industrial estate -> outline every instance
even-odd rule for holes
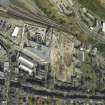
[[[105,105],[105,11],[105,0],[0,0],[0,105]]]

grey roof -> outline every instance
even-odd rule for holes
[[[0,0],[0,5],[4,7],[7,7],[9,4],[9,0]]]
[[[47,61],[49,61],[50,49],[49,47],[44,46],[40,44],[35,43],[35,46],[33,47],[27,47],[25,48],[29,50],[33,53],[34,53],[41,58]]]

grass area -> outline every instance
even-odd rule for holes
[[[60,14],[57,8],[47,0],[43,0],[43,3],[42,0],[33,0],[40,9],[51,19],[57,22],[62,24],[67,23],[69,23],[71,18],[69,17],[68,19],[68,16]]]
[[[68,16],[61,14],[56,6],[55,7],[56,3],[55,5],[50,3],[49,0],[42,0],[44,1],[40,0],[33,0],[33,1],[38,7],[41,11],[44,11],[42,12],[52,20],[65,26],[66,26],[72,30],[72,32],[75,32],[76,29],[78,33],[80,30],[79,26],[77,24],[76,19],[74,15],[70,16]],[[81,36],[79,33],[78,37],[80,41],[81,40],[82,42],[86,42],[84,41],[88,38],[86,36],[82,34]]]
[[[0,61],[4,62],[8,60],[8,58],[6,54],[0,53]]]
[[[91,91],[95,91],[95,90],[97,87],[96,82],[97,84],[97,77],[91,65],[91,64],[84,63],[82,66],[83,78],[84,82],[87,86],[87,89],[90,89]]]
[[[105,9],[100,3],[98,0],[78,0],[80,4],[81,4],[87,8],[92,11],[97,15],[103,19],[105,20]]]
[[[84,63],[83,66],[82,70],[84,73],[84,77],[88,77],[87,81],[88,80],[92,80],[93,78],[93,70],[90,64],[88,64]]]
[[[81,34],[77,35],[77,39],[83,43],[87,42],[88,41],[88,37],[84,32],[80,32],[80,33]]]
[[[29,105],[36,105],[35,98],[30,96],[29,99]]]
[[[100,54],[104,57],[105,57],[105,44],[99,43],[97,43],[97,40],[93,39],[90,37],[88,37],[85,33],[81,32],[80,35],[77,36],[77,39],[83,43],[91,44],[92,46],[97,48]]]
[[[97,47],[98,51],[100,51],[101,54],[104,58],[105,56],[105,44],[102,44],[100,43],[94,46]]]

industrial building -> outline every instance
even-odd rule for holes
[[[29,75],[33,75],[31,74],[36,71],[34,70],[35,68],[35,67],[34,63],[33,63],[25,58],[26,57],[19,56],[18,61],[19,65],[19,69],[23,70],[29,73]]]
[[[29,75],[32,75],[33,70],[21,64],[19,65],[19,69],[23,70],[29,73]]]
[[[21,63],[30,68],[34,68],[34,64],[32,62],[21,56],[18,58],[18,62]]]

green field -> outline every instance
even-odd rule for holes
[[[81,4],[93,12],[100,17],[105,20],[105,8],[101,6],[100,2],[97,0],[78,0],[80,4]]]

